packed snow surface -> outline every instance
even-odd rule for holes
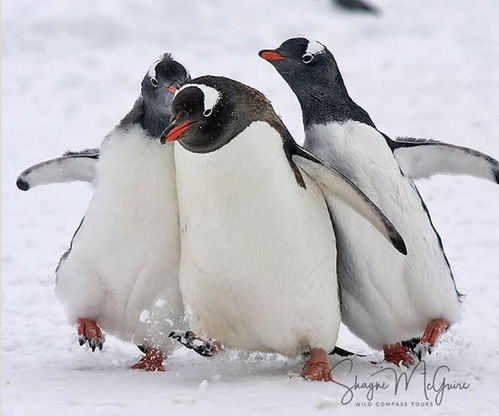
[[[338,344],[369,355],[346,363],[333,356],[335,383],[309,383],[298,377],[304,359],[289,359],[277,355],[228,351],[208,360],[189,351],[179,350],[165,362],[166,373],[149,373],[127,369],[141,356],[137,348],[108,336],[102,353],[79,347],[75,334],[54,294],[54,270],[91,198],[91,188],[85,184],[56,185],[20,192],[14,184],[18,173],[30,164],[74,150],[96,146],[132,106],[138,94],[143,75],[158,56],[168,51],[187,66],[193,77],[208,74],[230,76],[265,92],[299,143],[303,140],[300,110],[296,98],[276,71],[256,54],[261,49],[276,48],[287,38],[302,35],[325,44],[335,55],[352,97],[369,112],[380,129],[391,136],[431,137],[478,149],[499,159],[499,3],[495,0],[472,2],[465,0],[371,0],[383,11],[379,17],[343,12],[333,6],[331,0],[173,1],[91,0],[81,1],[49,0],[39,3],[28,0],[3,0],[2,106],[2,409],[5,415],[89,415],[320,414],[430,414],[497,414],[499,361],[499,266],[499,187],[492,183],[464,177],[439,177],[418,184],[442,238],[460,290],[466,294],[464,321],[449,331],[423,365],[417,368],[407,390],[403,381],[395,395],[395,377],[405,370],[370,363],[381,358],[343,328]],[[357,378],[359,388],[349,391]]]

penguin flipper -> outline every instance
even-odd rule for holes
[[[369,221],[399,252],[405,255],[408,253],[403,239],[394,226],[378,207],[352,182],[341,173],[300,146],[295,143],[292,159],[320,188],[326,197],[332,196],[343,201]]]
[[[392,140],[388,142],[399,165],[404,175],[413,179],[420,179],[429,178],[434,175],[438,174],[459,175],[465,175],[472,176],[488,180],[493,182],[499,184],[499,161],[487,155],[476,150],[429,139],[401,138],[397,138],[396,142]]]
[[[88,149],[80,152],[66,152],[63,156],[36,164],[26,169],[18,176],[16,184],[19,189],[25,191],[37,186],[41,185],[57,183],[67,183],[76,181],[93,182],[95,175],[95,166],[99,157],[99,149]]]

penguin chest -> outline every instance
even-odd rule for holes
[[[219,150],[205,154],[191,153],[176,144],[175,151],[179,204],[182,232],[181,240],[182,252],[180,275],[182,294],[190,314],[192,329],[238,348],[294,354],[308,348],[311,344],[334,345],[339,321],[335,260],[335,240],[326,205],[321,193],[312,181],[305,177],[307,189],[299,187],[284,152],[280,135],[266,123],[256,122]]]
[[[333,216],[338,237],[339,263],[339,276],[342,293],[342,309],[344,322],[358,335],[371,345],[376,347],[420,335],[426,324],[437,316],[444,316],[452,322],[458,315],[458,303],[454,283],[437,235],[414,184],[400,173],[398,165],[384,139],[377,131],[361,123],[347,122],[322,126],[317,126],[307,131],[306,146],[313,152],[341,170],[379,207],[395,226],[403,237],[407,246],[408,254],[404,257],[392,249],[366,221],[342,203],[332,201]]]
[[[179,241],[179,229],[174,170],[173,149],[147,137],[141,128],[133,127],[126,131],[117,128],[103,143],[97,168],[95,193],[83,221],[72,242],[71,250],[58,269],[57,291],[72,320],[84,314],[95,316],[105,330],[128,340],[132,337],[144,338],[143,327],[154,324],[154,315],[168,316],[169,321],[177,321],[182,313],[178,283]]]

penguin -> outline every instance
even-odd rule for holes
[[[172,105],[172,121],[163,134],[162,143],[175,142],[175,159],[181,235],[180,286],[192,332],[172,331],[172,338],[205,340],[206,355],[211,355],[225,345],[246,350],[280,353],[289,357],[307,351],[311,354],[300,373],[303,378],[315,381],[331,381],[331,367],[327,357],[336,342],[340,319],[336,267],[335,236],[329,211],[324,195],[342,199],[368,220],[389,243],[393,251],[406,252],[402,237],[378,208],[361,193],[348,179],[296,144],[292,137],[263,94],[241,83],[224,77],[204,76],[193,80],[178,90]]]
[[[433,347],[441,334],[452,324],[460,321],[462,310],[462,296],[457,289],[450,265],[444,251],[441,239],[413,180],[430,176],[436,173],[470,174],[499,183],[499,164],[495,159],[475,151],[434,141],[417,140],[408,138],[395,141],[377,129],[367,112],[350,98],[333,55],[322,43],[302,38],[286,40],[277,50],[261,50],[259,55],[271,63],[289,85],[298,98],[302,111],[305,134],[304,148],[336,167],[347,176],[391,219],[406,241],[408,253],[407,257],[401,257],[381,238],[366,221],[340,201],[331,201],[338,244],[338,279],[342,295],[341,306],[343,321],[351,331],[373,348],[383,350],[386,361],[397,364],[412,365],[414,360],[409,340],[417,339],[413,346],[419,359]]]
[[[145,356],[131,368],[164,371],[163,356],[170,352],[174,344],[167,336],[173,327],[183,326],[184,310],[178,282],[179,247],[179,225],[173,153],[173,145],[162,146],[159,139],[168,121],[174,94],[179,87],[190,80],[188,71],[169,54],[165,54],[151,65],[142,82],[141,93],[133,108],[102,142],[100,149],[67,155],[52,164],[54,168],[61,167],[62,177],[78,177],[84,171],[85,177],[94,181],[95,191],[85,215],[73,237],[69,249],[62,257],[56,270],[56,293],[65,308],[69,322],[76,325],[80,345],[88,344],[93,351],[97,348],[102,349],[104,340],[103,331],[125,341],[134,343],[145,352]],[[34,184],[25,179],[30,187]]]

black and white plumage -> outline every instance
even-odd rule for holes
[[[431,141],[424,142],[405,139],[394,141],[377,130],[368,113],[354,102],[348,94],[333,55],[321,43],[302,38],[286,40],[278,49],[261,51],[259,55],[272,63],[298,97],[302,109],[305,132],[305,148],[337,167],[386,213],[403,236],[407,244],[408,256],[402,257],[388,246],[364,219],[340,202],[333,208],[333,218],[337,219],[337,232],[339,263],[339,279],[342,296],[342,318],[352,331],[372,347],[379,348],[421,335],[428,323],[437,318],[454,323],[461,317],[461,302],[440,238],[433,226],[428,212],[411,178],[428,177],[435,173],[468,174],[497,181],[497,161],[473,150]]]
[[[89,182],[93,182],[95,175],[95,165],[99,156],[99,149],[87,149],[80,152],[68,152],[57,158],[38,163],[26,169],[18,176],[16,184],[20,190],[26,191],[36,186],[57,183],[65,183],[77,181]]]
[[[174,92],[190,78],[184,67],[167,54],[153,64],[144,78],[141,95],[130,112],[104,140],[98,152],[70,153],[53,165],[89,158],[93,160],[95,192],[84,217],[72,240],[70,248],[62,258],[56,271],[56,293],[64,306],[71,324],[81,318],[93,320],[106,332],[126,341],[132,342],[145,348],[153,348],[166,353],[174,346],[168,336],[172,327],[183,326],[184,310],[178,284],[179,238],[178,212],[173,154],[173,146],[162,146],[159,140],[160,133],[168,123]]]
[[[499,184],[499,161],[486,154],[470,148],[455,145],[432,139],[424,139],[404,137],[399,137],[394,140],[385,137],[404,175],[415,180],[431,178],[436,175],[466,175],[492,181]],[[92,183],[95,177],[95,165],[98,159],[99,149],[88,149],[80,152],[67,152],[61,157],[41,162],[26,169],[20,174],[17,180],[17,185],[20,190],[26,191],[40,185],[79,181]]]
[[[192,80],[179,91],[173,103],[171,124],[164,133],[164,141],[178,140],[175,150],[181,233],[180,285],[193,331],[203,336],[215,338],[230,346],[250,350],[273,351],[292,356],[311,348],[329,352],[335,345],[340,318],[336,277],[335,237],[328,208],[323,192],[332,198],[340,198],[369,219],[388,241],[401,251],[405,251],[403,240],[388,220],[349,180],[297,145],[264,96],[248,86],[226,78],[207,76]]]
[[[420,179],[429,178],[438,174],[461,175],[466,175],[484,179],[499,184],[499,161],[479,151],[461,146],[454,145],[431,139],[402,138],[398,138],[394,141],[387,138],[387,141],[404,175],[413,179]]]

